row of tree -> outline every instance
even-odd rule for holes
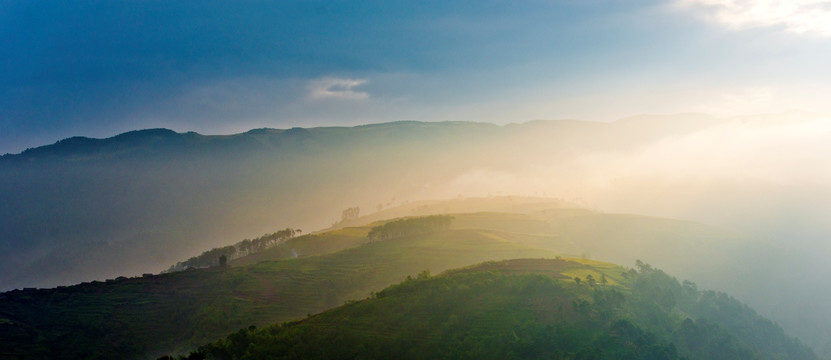
[[[257,238],[251,239],[245,239],[235,244],[209,250],[182,262],[177,262],[164,272],[172,272],[186,270],[192,268],[203,268],[223,265],[229,260],[256,253],[277,245],[289,239],[302,232],[301,229],[286,228],[273,233],[265,234]]]
[[[436,215],[432,216],[420,217],[395,220],[372,228],[368,235],[371,240],[385,240],[398,237],[422,234],[437,231],[445,230],[449,228],[454,218],[447,215]]]
[[[360,216],[360,207],[355,206],[357,207],[351,207],[344,210],[343,209],[342,215],[341,222],[343,222],[356,219]]]
[[[303,230],[287,228],[270,234],[266,234],[258,238],[252,239],[246,239],[236,244],[241,252],[245,254],[255,253],[263,250],[267,248],[278,244],[293,237]]]

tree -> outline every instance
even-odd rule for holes
[[[590,274],[589,273],[586,277],[586,280],[589,285],[593,287],[596,285],[596,281],[592,275]]]
[[[355,206],[357,207],[351,207],[344,210],[343,209],[342,216],[342,222],[358,218],[360,213],[360,207]]]
[[[243,252],[247,254],[250,253],[252,246],[252,241],[249,239],[244,239],[241,243],[240,241],[239,249],[240,247],[240,252]]]
[[[223,267],[227,267],[227,256],[224,254],[219,257],[219,266],[225,268]]]
[[[638,272],[642,274],[651,272],[653,269],[650,265],[645,263],[640,260],[636,260],[636,267],[638,271]]]

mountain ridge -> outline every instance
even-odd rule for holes
[[[668,124],[667,118],[672,119],[671,123],[685,123],[689,126],[696,126],[716,122],[715,118],[705,114],[689,113],[671,115],[641,115],[624,118],[614,122],[597,122],[582,120],[563,119],[551,120],[538,120],[500,125],[485,122],[465,121],[441,121],[437,122],[410,120],[405,120],[376,123],[353,126],[323,126],[306,128],[302,127],[282,128],[257,128],[242,132],[229,134],[215,134],[207,135],[192,131],[179,132],[166,128],[152,128],[132,130],[105,137],[98,138],[82,136],[73,136],[59,140],[52,144],[38,146],[25,149],[18,153],[9,153],[0,155],[0,160],[5,159],[22,157],[31,159],[36,156],[49,155],[53,156],[62,151],[75,152],[79,150],[102,150],[107,146],[112,146],[121,141],[131,142],[136,145],[148,145],[152,143],[135,144],[138,141],[142,141],[198,138],[204,141],[232,138],[247,135],[281,135],[302,132],[307,133],[311,132],[318,133],[339,129],[370,129],[389,128],[406,126],[435,127],[457,126],[514,129],[519,127],[584,126],[593,126],[616,125],[626,126],[636,123],[654,125],[663,123]]]
[[[599,263],[587,266],[570,259],[516,259],[485,263],[447,271],[437,276],[425,272],[375,293],[368,299],[352,302],[302,320],[256,329],[243,329],[221,340],[202,346],[187,359],[209,357],[221,359],[274,358],[401,358],[410,359],[455,358],[658,359],[816,359],[811,350],[783,333],[776,325],[764,319],[725,294],[699,290],[690,281],[680,282],[660,271],[638,261],[637,270]],[[602,271],[573,278],[565,273],[576,268]],[[620,283],[610,283],[612,276]]]

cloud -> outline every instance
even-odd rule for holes
[[[781,27],[789,32],[799,34],[811,34],[826,37],[831,36],[831,1],[825,0],[676,0],[676,4],[684,9],[693,9],[702,12],[704,16],[731,29],[743,29],[761,27]]]
[[[369,94],[366,92],[353,90],[354,88],[366,83],[367,79],[357,79],[341,78],[327,77],[311,81],[308,85],[309,93],[309,97],[316,99],[336,98],[341,99],[345,99],[360,100],[369,98]]]

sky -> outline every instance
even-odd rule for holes
[[[434,121],[479,121],[503,124],[540,119],[574,119],[609,121],[633,115],[699,112],[720,116],[783,112],[794,109],[831,114],[831,102],[824,98],[831,90],[831,1],[720,0],[428,1],[52,1],[0,0],[0,154],[17,152],[72,136],[108,137],[129,130],[160,127],[211,134],[235,133],[263,127],[277,128],[352,125],[403,120]]]

